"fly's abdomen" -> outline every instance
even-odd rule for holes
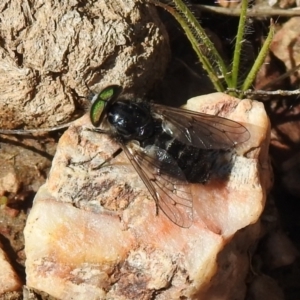
[[[209,180],[212,174],[218,173],[216,169],[218,158],[219,160],[220,155],[224,155],[224,150],[213,150],[201,149],[194,147],[186,145],[174,139],[167,134],[162,130],[158,126],[154,136],[150,139],[144,140],[140,145],[144,148],[153,145],[160,148],[165,150],[174,160],[183,172],[188,182],[193,183],[204,183]],[[170,174],[174,173],[169,169]],[[168,170],[163,170],[167,172]]]
[[[215,167],[220,151],[216,150],[211,150],[201,149],[190,146],[185,145],[181,143],[176,140],[170,140],[167,144],[166,151],[176,160],[178,165],[184,173],[188,182],[193,183],[204,183],[209,180],[212,173],[215,173]]]

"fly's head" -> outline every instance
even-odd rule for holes
[[[110,85],[103,90],[98,94],[95,95],[92,100],[92,103],[90,111],[90,119],[92,124],[95,128],[99,128],[103,123],[104,119],[105,119],[110,108],[113,104],[118,98],[122,91],[122,87],[121,87],[117,85]]]
[[[90,113],[91,122],[97,132],[107,133],[125,141],[136,140],[144,140],[153,135],[154,129],[154,122],[149,104],[145,101],[138,101],[128,96],[119,97],[123,89],[119,86],[115,85],[110,85],[93,98]],[[103,127],[105,127],[108,126],[109,130],[104,130]]]

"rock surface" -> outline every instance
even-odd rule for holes
[[[13,269],[4,251],[0,248],[0,295],[2,295],[7,292],[17,291],[21,289],[22,285],[22,284],[16,273]]]
[[[25,229],[25,239],[27,286],[43,291],[61,299],[244,299],[246,290],[245,278],[248,271],[248,247],[255,243],[259,235],[259,218],[264,207],[267,192],[271,184],[271,173],[268,160],[269,123],[262,104],[255,101],[247,100],[242,101],[220,93],[216,93],[189,100],[186,108],[207,113],[220,115],[244,124],[251,133],[251,138],[246,142],[236,147],[236,156],[228,181],[213,179],[204,185],[196,184],[191,186],[194,198],[194,222],[190,228],[182,228],[175,225],[161,213],[156,215],[155,202],[123,152],[106,165],[98,168],[119,146],[107,136],[86,129],[92,127],[87,115],[80,119],[64,134],[60,140],[48,181],[38,192]]]
[[[85,2],[74,0],[64,2],[52,0],[46,2],[34,1],[30,4],[20,5],[20,0],[4,1],[0,3],[1,20],[0,25],[0,37],[2,41],[0,48],[0,129],[9,129],[26,126],[30,128],[49,127],[66,122],[71,119],[80,105],[83,96],[87,96],[87,86],[96,91],[102,87],[95,84],[100,82],[105,86],[112,81],[130,89],[134,85],[140,88],[139,92],[144,93],[157,79],[161,79],[168,61],[169,53],[168,39],[154,7],[138,1],[99,1]]]

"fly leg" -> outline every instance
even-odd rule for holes
[[[113,152],[109,158],[108,158],[103,162],[99,165],[91,168],[93,169],[91,170],[97,170],[99,169],[110,162],[113,159],[119,155],[123,150],[122,148],[118,148],[114,153]],[[85,130],[98,133],[105,134],[110,134],[110,130],[105,130],[98,128],[89,128],[87,127],[83,129]],[[84,163],[90,162],[92,160],[100,153],[98,153],[92,157],[92,158],[87,161],[84,161]]]
[[[118,148],[112,155],[99,165],[95,166],[96,167],[91,167],[92,170],[97,170],[101,168],[106,164],[107,164],[113,159],[116,157],[123,151],[122,148]],[[95,155],[87,160],[76,162],[70,160],[68,163],[68,164],[70,168],[70,165],[76,166],[81,165],[85,165],[83,164],[89,163],[98,156],[99,153],[96,153]]]
[[[109,163],[109,162],[120,154],[123,150],[122,148],[118,148],[114,153],[102,163],[98,166],[93,168],[93,170],[97,170],[104,166],[104,165]]]

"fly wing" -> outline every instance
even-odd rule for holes
[[[203,149],[226,149],[234,147],[235,145],[246,141],[250,138],[250,134],[246,127],[237,122],[224,118],[218,116],[205,114],[183,109],[167,107],[162,105],[152,104],[153,112],[162,118],[162,125],[165,132],[182,143]]]
[[[193,202],[189,184],[186,179],[184,174],[177,164],[177,162],[164,150],[155,146],[147,147],[143,149],[131,143],[123,147],[124,151],[151,194],[155,201],[158,208],[162,210],[169,219],[178,226],[186,228],[190,227],[193,221]]]

